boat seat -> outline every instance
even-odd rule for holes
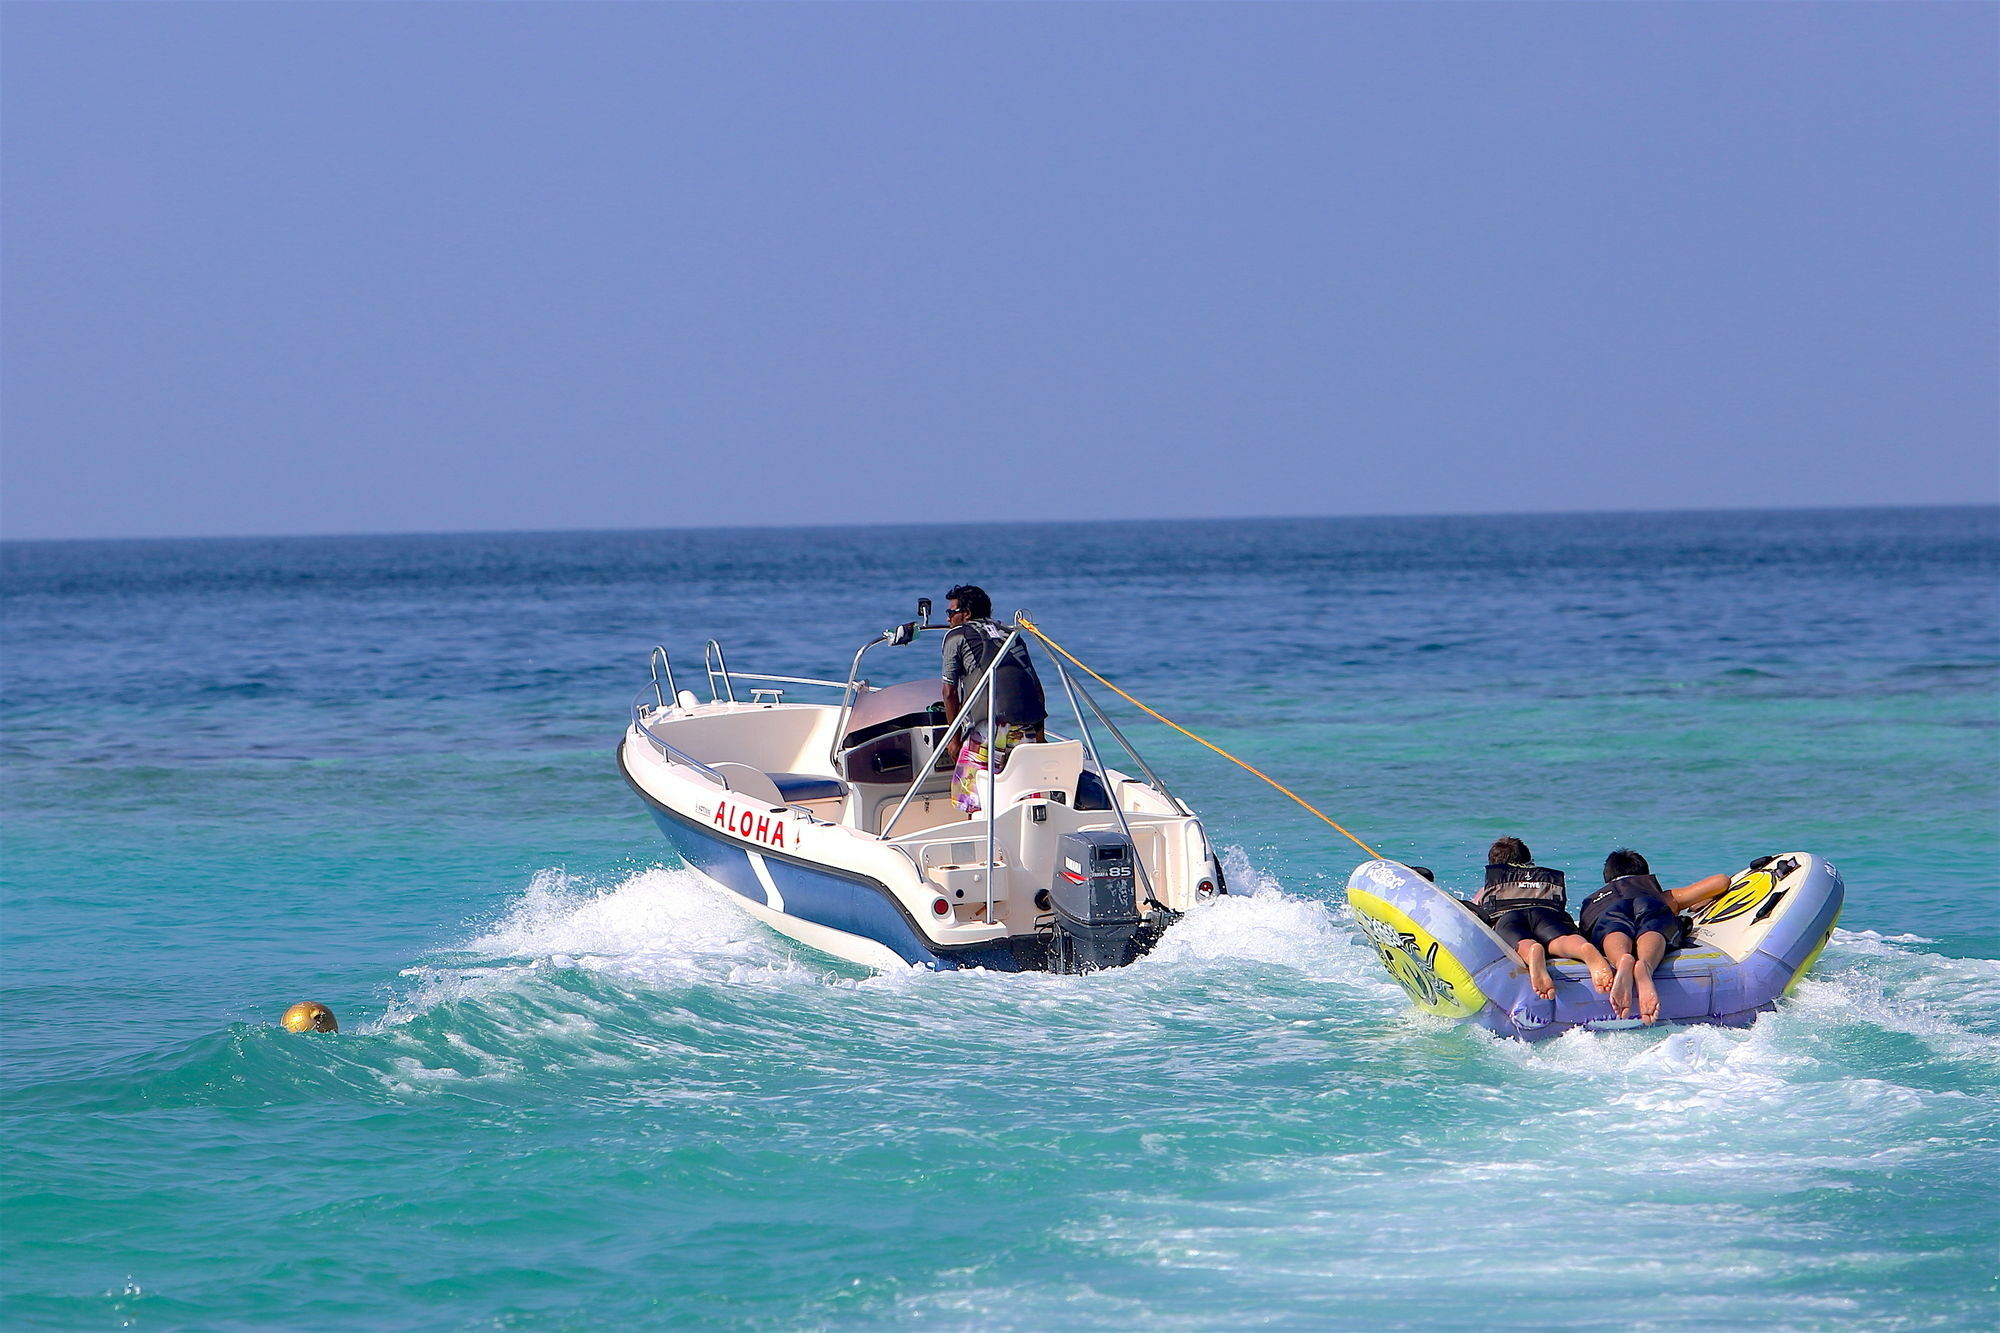
[[[790,772],[767,772],[750,765],[728,761],[719,761],[709,766],[722,777],[727,787],[745,797],[772,805],[789,805],[813,801],[843,799],[849,790],[847,783],[837,778],[818,774]]]
[[[727,788],[747,799],[774,806],[786,803],[776,783],[763,771],[750,765],[729,761],[719,761],[710,765],[711,769],[722,778]]]
[[[789,804],[845,798],[849,790],[848,784],[839,778],[816,774],[792,772],[771,772],[766,774],[776,787],[785,802]]]
[[[994,807],[1003,812],[1020,799],[1035,793],[1058,791],[1071,795],[1076,792],[1083,761],[1082,741],[1073,739],[1054,742],[1023,742],[1006,751],[1003,768],[994,780]],[[982,779],[980,795],[984,796]]]

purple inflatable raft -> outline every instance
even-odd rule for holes
[[[1398,862],[1377,859],[1357,867],[1346,890],[1359,927],[1390,974],[1424,1012],[1485,1027],[1502,1035],[1536,1041],[1575,1028],[1610,1029],[1640,1026],[1638,1018],[1619,1019],[1580,963],[1552,959],[1550,970],[1557,994],[1551,1001],[1534,994],[1525,968],[1473,908]],[[1844,880],[1829,862],[1808,853],[1795,852],[1760,858],[1732,877],[1728,891],[1688,914],[1695,927],[1691,943],[1668,952],[1654,975],[1661,1001],[1660,1024],[1746,1025],[1775,1004],[1810,967],[1830,937],[1844,900]]]

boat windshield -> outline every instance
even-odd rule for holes
[[[906,682],[860,693],[855,698],[839,743],[842,749],[852,748],[884,735],[917,727],[945,724],[941,679],[934,678]]]

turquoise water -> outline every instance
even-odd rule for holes
[[[5,545],[5,1325],[9,1327],[183,1329],[979,1328],[1986,1327],[2000,1314],[2000,930],[2000,510],[1302,521]],[[1250,777],[1151,723],[1129,731],[1209,823],[1244,894],[1197,910],[1137,967],[1090,977],[864,973],[771,935],[674,865],[611,760],[651,643],[673,648],[687,685],[712,634],[738,669],[839,675],[857,643],[963,580],[978,580],[1121,684],[1293,786],[1383,850],[1469,889],[1486,842],[1510,832],[1582,878],[1619,842],[1686,879],[1794,848],[1832,857],[1850,885],[1842,930],[1791,1002],[1750,1029],[1571,1034],[1532,1049],[1415,1015],[1352,931],[1338,892],[1360,853]],[[289,1036],[275,1018],[308,997],[341,1015],[337,1037]],[[928,675],[928,644],[889,672]]]

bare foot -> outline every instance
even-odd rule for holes
[[[1528,965],[1531,987],[1538,996],[1544,999],[1553,999],[1555,995],[1555,988],[1547,969],[1545,960],[1538,955],[1528,959]]]
[[[1654,1025],[1659,1018],[1660,1000],[1651,973],[1641,973],[1636,977],[1639,1011],[1643,1024]]]
[[[1601,994],[1610,993],[1615,985],[1615,975],[1613,969],[1607,962],[1588,963],[1594,989]]]
[[[1634,968],[1631,958],[1620,959],[1615,971],[1615,978],[1609,992],[1614,1013],[1621,1019],[1629,1019],[1632,1015],[1634,987]]]

